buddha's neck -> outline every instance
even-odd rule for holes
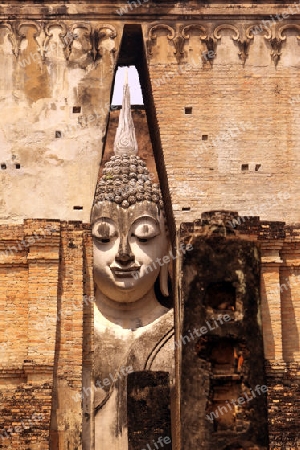
[[[153,288],[140,299],[134,302],[130,302],[126,303],[122,302],[117,302],[110,299],[97,289],[96,292],[96,305],[100,313],[108,320],[126,329],[130,329],[134,330],[147,325],[151,323],[165,313],[168,310],[158,302],[155,295],[154,288]]]

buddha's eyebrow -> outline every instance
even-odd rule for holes
[[[157,225],[159,226],[159,222],[156,217],[155,217],[148,215],[147,216],[143,216],[136,219],[133,223],[134,224],[135,224],[139,223],[143,221],[148,221],[153,222]]]

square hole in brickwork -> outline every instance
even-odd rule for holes
[[[185,107],[185,114],[192,114],[192,112],[193,108],[191,107]]]
[[[202,135],[202,140],[208,140],[208,135]]]
[[[259,171],[259,170],[261,166],[261,164],[256,164],[255,167],[255,171]]]
[[[7,168],[6,164],[4,163],[1,164],[1,169],[4,170]]]
[[[182,207],[182,211],[190,211],[191,208],[189,207]]]
[[[15,163],[17,164],[15,165],[16,169],[20,169],[21,167],[19,163]]]
[[[249,164],[242,164],[241,166],[241,170],[244,171],[248,171],[249,169]]]
[[[76,114],[80,113],[81,111],[81,106],[73,106],[73,113]]]
[[[55,131],[55,138],[61,138],[62,134],[61,131]]]
[[[73,210],[83,210],[83,207],[81,206],[73,206]]]

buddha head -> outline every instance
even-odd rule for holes
[[[144,161],[136,155],[137,151],[134,128],[130,111],[129,88],[126,82],[124,88],[123,107],[121,111],[114,149],[115,153],[105,165],[102,176],[97,185],[94,203],[91,218],[94,254],[94,279],[97,289],[109,299],[119,303],[132,303],[142,298],[151,290],[158,278],[161,293],[168,297],[168,267],[161,259],[169,253],[169,243],[162,198],[158,184],[154,184]]]

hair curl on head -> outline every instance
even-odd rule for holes
[[[98,182],[95,195],[94,205],[100,202],[107,201],[113,202],[119,205],[123,208],[127,208],[132,205],[138,202],[149,201],[157,204],[158,208],[163,210],[163,202],[160,189],[158,184],[152,183],[150,175],[145,163],[140,157],[133,155],[113,155],[110,159],[104,166],[102,178]]]

